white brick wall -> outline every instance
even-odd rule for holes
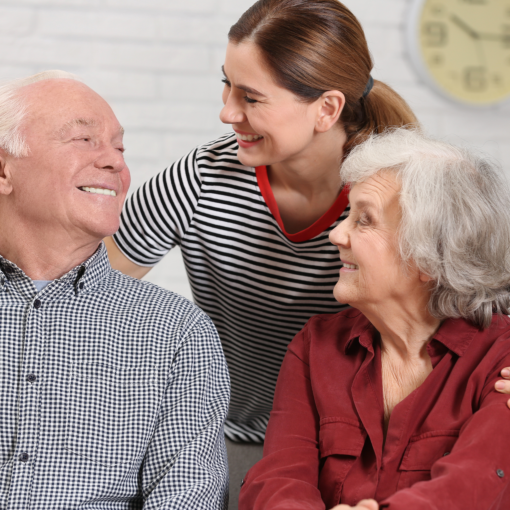
[[[221,103],[221,72],[228,29],[253,0],[0,0],[0,80],[24,76],[46,69],[59,68],[74,72],[109,101],[126,130],[126,157],[132,172],[134,188],[193,147],[229,130],[218,119]],[[422,83],[409,64],[403,32],[409,0],[343,0],[363,23],[375,62],[374,77],[386,81],[407,99],[429,132],[475,145],[500,160],[510,179],[510,104],[483,111],[467,109],[449,102],[433,93]],[[176,250],[151,272],[149,279],[190,297],[180,253]]]

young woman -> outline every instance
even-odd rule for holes
[[[107,243],[113,267],[140,278],[176,244],[181,247],[195,301],[213,320],[221,337],[230,372],[232,389],[230,410],[224,433],[233,442],[262,443],[270,412],[276,380],[288,343],[312,315],[341,311],[332,293],[341,265],[336,248],[328,242],[329,234],[348,213],[347,190],[342,189],[338,170],[346,154],[372,132],[381,132],[388,127],[417,126],[417,119],[403,99],[387,85],[371,78],[372,61],[361,25],[347,8],[335,0],[258,0],[230,30],[224,67],[225,83],[221,121],[232,126],[234,132],[199,147],[142,186],[126,203],[119,232]],[[227,440],[231,470],[231,486],[238,491],[240,479],[261,454],[261,448],[241,451]],[[248,460],[244,467],[236,466],[238,456]],[[237,507],[234,493],[231,508]]]

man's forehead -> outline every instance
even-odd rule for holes
[[[27,103],[28,109],[27,114],[36,122],[40,120],[60,133],[64,133],[75,127],[96,127],[114,124],[118,126],[118,122],[108,103],[97,93],[81,82],[65,79],[51,79],[34,83],[20,89],[19,93]],[[118,127],[122,134],[122,128]]]

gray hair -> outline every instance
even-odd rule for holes
[[[29,149],[21,133],[21,127],[23,119],[26,113],[26,107],[23,100],[17,92],[21,88],[39,81],[51,79],[65,79],[80,80],[74,75],[65,71],[55,70],[41,72],[28,77],[10,81],[5,83],[0,86],[0,147],[13,156],[20,158],[29,155]]]
[[[435,284],[429,303],[429,311],[435,318],[463,317],[482,329],[490,326],[493,312],[508,314],[510,310],[510,194],[508,183],[499,166],[472,151],[428,138],[418,131],[400,128],[375,135],[353,149],[343,164],[341,171],[342,181],[354,184],[362,182],[381,171],[393,171],[401,185],[399,200],[402,212],[402,218],[399,233],[399,247],[403,263],[415,262],[418,270],[432,278]]]

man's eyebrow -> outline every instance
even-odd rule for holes
[[[65,136],[68,131],[74,127],[79,126],[89,127],[93,127],[97,126],[97,122],[95,120],[91,119],[80,118],[76,118],[69,121],[63,125],[59,132],[61,137]]]
[[[250,94],[256,95],[258,96],[265,97],[265,95],[255,89],[252,88],[241,84],[236,84],[235,86],[240,89]],[[224,67],[222,64],[221,68],[224,76],[228,81],[228,78],[225,72]]]

